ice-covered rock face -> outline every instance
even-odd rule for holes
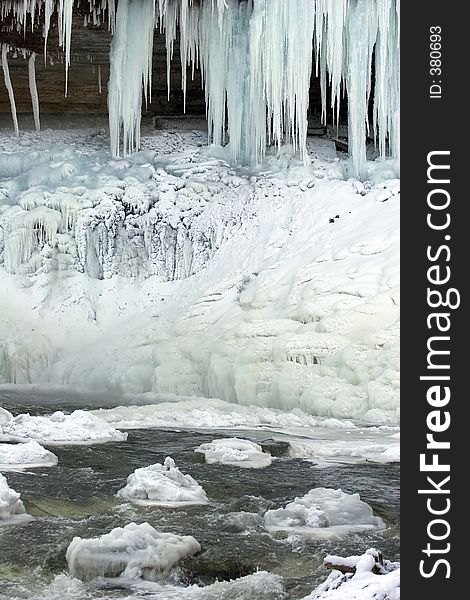
[[[20,498],[20,494],[9,487],[6,479],[0,472],[0,526],[11,523],[19,522],[28,518],[23,503]]]
[[[109,533],[96,538],[86,539],[75,537],[67,549],[66,557],[69,570],[72,575],[81,579],[87,580],[102,576],[110,577],[141,578],[152,580],[165,578],[173,566],[181,559],[199,552],[201,548],[198,542],[191,536],[181,536],[170,533],[160,533],[147,523],[139,524],[131,523],[122,528],[115,528]]]
[[[172,507],[207,504],[208,499],[204,490],[190,475],[184,474],[177,468],[173,459],[167,456],[163,465],[158,463],[142,468],[137,469],[128,477],[126,486],[118,491],[118,496],[137,504]]]
[[[200,177],[181,177],[178,165],[170,166],[167,172],[158,165],[162,161],[155,152],[143,152],[117,164],[104,152],[89,155],[69,149],[33,154],[28,162],[22,153],[10,154],[8,166],[3,165],[0,156],[0,176],[12,177],[5,190],[9,201],[3,205],[0,193],[0,263],[11,274],[29,274],[58,271],[78,271],[96,279],[108,279],[116,275],[131,277],[157,275],[165,281],[185,278],[200,270],[232,232],[241,209],[239,201],[231,205],[230,199],[236,194],[249,199],[252,189],[249,181],[234,191],[220,181],[205,180],[203,167]]]
[[[246,468],[261,468],[269,466],[272,462],[272,458],[270,454],[264,452],[261,446],[251,441],[237,438],[216,439],[210,443],[205,443],[199,446],[195,451],[204,454],[207,464],[219,463]]]
[[[104,443],[114,441],[123,441],[127,439],[127,434],[117,430],[89,412],[78,410],[68,415],[58,411],[49,416],[31,416],[27,414],[20,414],[0,426],[0,440],[22,442],[33,440],[48,445],[67,445]]]
[[[31,261],[34,273],[18,277],[0,268],[0,382],[65,384],[132,393],[150,392],[221,399],[238,404],[302,410],[308,414],[377,423],[396,423],[399,417],[399,285],[398,244],[399,186],[393,161],[369,163],[369,182],[345,181],[345,164],[322,154],[312,140],[313,165],[304,168],[291,152],[269,157],[269,171],[237,171],[198,146],[201,135],[187,129],[153,133],[142,140],[146,150],[129,158],[111,161],[94,129],[23,134],[21,142],[35,152],[0,163],[13,177],[0,184],[0,218],[7,224],[0,234],[9,237],[17,216],[36,209],[38,193],[51,210],[60,210],[71,238],[57,237],[53,253],[36,250],[41,264]],[[0,144],[9,151],[18,146],[2,134]],[[51,145],[68,142],[63,152],[51,152]],[[54,171],[60,183],[50,183]],[[77,197],[79,210],[69,198]],[[39,185],[45,167],[45,184]],[[33,232],[39,240],[40,225]],[[0,249],[0,264],[6,256]]]
[[[58,465],[58,457],[46,449],[34,440],[29,442],[13,444],[4,444],[0,443],[0,470],[14,470],[38,467],[46,467]]]
[[[372,509],[368,504],[360,500],[359,494],[348,494],[339,489],[319,488],[314,488],[301,498],[297,498],[283,508],[267,511],[264,517],[265,527],[270,531],[284,531],[317,537],[336,538],[357,531],[363,531],[369,529],[381,529],[385,527],[384,522],[378,517],[374,516]]]

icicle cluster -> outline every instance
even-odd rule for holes
[[[112,0],[102,0],[98,6],[90,0],[90,16],[85,22],[101,23],[107,16],[110,29],[115,32],[111,50],[111,71],[109,89],[111,148],[113,154],[132,152],[139,148],[141,108],[142,97],[150,93],[154,26],[159,24],[166,37],[168,89],[174,42],[179,32],[182,70],[182,87],[186,98],[187,66],[201,69],[204,82],[210,140],[215,144],[228,144],[231,161],[253,164],[262,163],[268,145],[290,142],[306,162],[307,120],[312,59],[315,58],[315,74],[320,77],[323,102],[322,117],[326,120],[328,89],[335,118],[339,119],[340,99],[348,95],[349,142],[352,175],[366,177],[366,138],[374,137],[381,156],[399,155],[399,0],[199,0],[119,0],[116,16]],[[33,24],[41,6],[45,5],[44,35],[46,42],[52,13],[56,8],[59,16],[59,43],[64,48],[67,88],[72,18],[75,0],[1,0],[1,16],[13,14],[16,24],[25,27],[28,13]],[[369,107],[373,96],[372,123],[369,123]]]
[[[121,137],[123,155],[134,152],[140,148],[140,130],[142,99],[143,90],[146,102],[150,97],[153,44],[155,17],[155,7],[154,0],[120,0],[117,9],[115,30],[110,52],[110,74],[108,100],[111,151],[114,156],[120,156]]]

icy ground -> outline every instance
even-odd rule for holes
[[[399,183],[395,161],[369,162],[367,181],[347,180],[347,160],[338,158],[328,140],[309,139],[310,166],[302,166],[287,147],[278,155],[270,154],[262,170],[255,172],[230,167],[221,148],[205,146],[204,124],[185,121],[161,131],[144,126],[142,151],[125,159],[110,159],[104,127],[84,122],[58,123],[42,132],[22,131],[19,140],[7,129],[0,130],[0,382],[58,384],[136,394],[149,392],[219,399],[242,405],[304,411],[311,415],[357,420],[378,425],[398,423],[398,243]]]

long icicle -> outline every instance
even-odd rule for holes
[[[35,62],[37,53],[33,52],[30,57],[28,63],[29,86],[32,104],[35,127],[36,131],[40,131],[40,118],[39,103],[37,87],[36,81]]]
[[[8,94],[11,108],[11,113],[15,131],[15,135],[19,136],[19,129],[16,110],[16,106],[14,94],[10,76],[7,56],[8,52],[8,47],[5,43],[2,46],[2,65],[4,76],[5,85],[7,89]]]

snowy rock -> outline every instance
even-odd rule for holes
[[[118,491],[118,496],[137,504],[172,507],[207,504],[208,499],[204,490],[190,475],[184,474],[177,468],[173,459],[167,457],[162,465],[158,463],[142,468],[137,469],[128,477],[126,486]]]
[[[33,440],[31,442],[11,444],[0,443],[0,470],[18,470],[37,467],[46,467],[58,465],[58,457],[46,449],[37,442]]]
[[[140,524],[130,523],[123,528],[119,527],[114,529],[109,533],[96,538],[86,539],[75,537],[67,549],[66,557],[70,573],[74,576],[84,580],[88,580],[102,576],[110,577],[139,578],[154,580],[165,578],[171,569],[180,559],[185,558],[199,552],[201,548],[198,542],[191,536],[180,536],[170,533],[160,533],[147,523]]]
[[[71,445],[104,443],[114,441],[123,441],[127,439],[127,434],[117,430],[89,412],[77,410],[68,415],[58,411],[49,416],[31,416],[27,414],[21,414],[8,421],[0,427],[0,440],[22,442],[33,440],[46,445]]]
[[[23,503],[20,498],[20,494],[9,487],[6,479],[0,472],[0,526],[2,525],[21,522],[30,518],[26,513]]]
[[[326,557],[325,562],[353,567],[356,569],[355,573],[342,574],[340,571],[334,570],[323,583],[318,586],[313,592],[301,600],[376,600],[380,598],[391,600],[400,600],[400,565],[386,560],[379,574],[374,574],[371,570],[375,563],[374,556],[375,550],[371,549],[361,556],[344,557],[330,556]]]
[[[265,528],[271,532],[281,531],[328,539],[336,539],[353,532],[363,531],[371,529],[384,529],[385,525],[381,518],[374,516],[372,509],[368,504],[360,500],[359,494],[348,494],[339,489],[319,488],[314,488],[301,498],[297,498],[283,508],[267,511],[264,517]]]
[[[251,441],[237,438],[224,438],[200,445],[195,451],[205,455],[205,459],[208,464],[219,463],[246,468],[261,468],[269,466],[273,460],[270,454],[264,452],[261,446]]]

